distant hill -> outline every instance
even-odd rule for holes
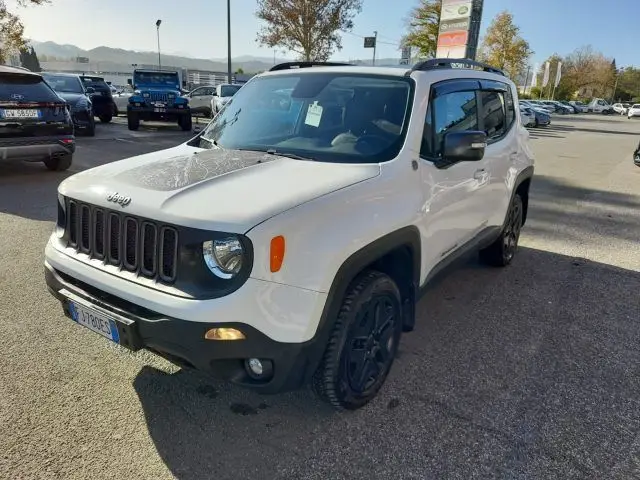
[[[89,70],[94,71],[130,71],[132,64],[143,65],[156,65],[158,60],[157,52],[150,52],[120,49],[102,46],[87,50],[82,49],[74,45],[62,45],[49,41],[45,42],[31,41],[31,44],[34,48],[41,62],[55,64],[59,68],[68,63],[70,69],[77,57],[85,57],[89,59]],[[178,55],[162,54],[161,59],[163,65],[168,67],[223,72],[227,70],[227,58],[201,59]],[[269,69],[274,63],[273,58],[244,55],[232,59],[232,67],[234,71],[241,69],[246,73],[255,73]],[[398,59],[377,59],[377,65],[398,65]],[[290,61],[291,59],[276,58],[276,63]],[[371,60],[357,62],[364,65],[371,64]]]

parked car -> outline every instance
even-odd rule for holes
[[[595,98],[588,104],[589,111],[595,113],[600,113],[605,115],[609,115],[615,113],[613,106],[609,104],[606,100],[599,98]]]
[[[520,113],[523,126],[528,127],[535,126],[536,121],[535,114],[524,106],[520,105],[519,110],[520,108]]]
[[[528,100],[531,106],[542,110],[546,113],[549,114],[555,113],[555,107],[553,106],[548,105],[539,100]]]
[[[576,106],[574,105],[573,105],[567,101],[558,101],[560,104],[568,108],[571,112],[575,114],[582,113],[582,110]]]
[[[580,101],[569,101],[569,105],[570,104],[580,111],[581,113],[585,113],[589,112],[589,106],[586,104]]]
[[[67,170],[71,165],[75,147],[74,124],[66,101],[49,86],[41,75],[19,68],[0,66],[0,161],[23,160],[34,162],[43,162],[48,169],[56,171]]]
[[[217,86],[215,91],[214,96],[211,101],[211,108],[214,116],[215,115],[220,112],[220,111],[243,85],[231,84],[223,84]]]
[[[112,119],[115,113],[115,106],[111,89],[102,77],[85,75],[81,75],[80,78],[86,88],[92,88],[91,98],[94,110],[94,115],[98,117],[102,123],[109,123]]]
[[[633,118],[640,117],[640,104],[633,104],[629,109],[627,115],[629,119]]]
[[[502,268],[512,262],[526,217],[534,157],[517,111],[517,86],[497,69],[473,61],[475,82],[469,82],[469,72],[454,67],[464,60],[436,59],[418,63],[410,69],[324,65],[297,62],[278,65],[248,82],[201,133],[182,145],[87,170],[64,180],[58,188],[58,221],[45,249],[45,277],[49,289],[72,320],[111,341],[131,349],[148,348],[174,362],[212,372],[260,393],[278,393],[311,384],[318,395],[336,408],[354,410],[370,402],[384,384],[396,356],[402,333],[414,329],[416,302],[436,275],[467,252],[478,251],[484,263]],[[260,101],[292,88],[287,104]]]
[[[534,111],[548,116],[553,112],[552,108],[545,105],[541,105],[530,100],[522,101],[521,99],[520,104]]]
[[[547,126],[551,123],[551,119],[550,114],[546,111],[541,109],[524,106],[525,111],[531,112],[534,117],[534,127]]]
[[[626,107],[621,103],[616,103],[612,105],[613,110],[617,113],[621,115],[626,115],[628,111],[628,107]]]
[[[216,87],[212,85],[207,85],[198,87],[183,96],[189,100],[189,102],[192,114],[197,115],[204,116],[208,118],[212,118],[212,100],[216,94]]]
[[[129,103],[129,98],[133,95],[133,91],[120,91],[119,93],[113,94],[112,98],[114,102],[114,116],[117,116],[121,114],[125,114],[126,115],[128,103]]]
[[[551,100],[543,100],[542,103],[548,106],[552,109],[554,113],[557,113],[563,115],[573,113],[573,108],[570,109],[570,108],[563,105],[560,102]]]
[[[76,131],[82,131],[85,136],[95,136],[95,123],[93,105],[90,96],[94,91],[92,87],[85,87],[81,81],[79,76],[74,74],[47,72],[43,72],[42,76],[45,80],[62,99],[68,104],[75,127]]]

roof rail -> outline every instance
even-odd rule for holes
[[[298,61],[296,62],[287,62],[276,65],[269,69],[269,71],[276,71],[292,69],[301,68],[315,67],[328,66],[352,66],[354,65],[349,63],[331,62],[302,61]]]
[[[419,62],[412,67],[411,71],[425,71],[434,69],[451,68],[461,68],[452,66],[455,65],[462,65],[472,69],[480,69],[484,71],[501,75],[506,76],[504,72],[501,70],[484,63],[479,62],[466,58],[459,59],[447,58],[438,58],[434,59],[431,59]]]

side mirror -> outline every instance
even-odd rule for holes
[[[86,87],[86,89],[85,89],[88,94],[92,94],[95,93],[95,88],[93,87]]]
[[[130,86],[134,85],[132,83],[132,79],[127,79],[127,84]]]
[[[443,160],[448,164],[467,161],[480,161],[484,156],[487,139],[486,133],[482,131],[462,131],[458,132],[450,132],[445,134],[443,144]]]

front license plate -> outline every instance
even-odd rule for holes
[[[96,311],[83,305],[70,301],[69,304],[69,310],[74,321],[91,330],[114,342],[119,343],[120,339],[118,329],[115,321]]]
[[[40,118],[40,111],[36,109],[4,109],[2,112],[2,116],[5,118]]]
[[[166,111],[166,109],[164,108],[155,107],[154,110],[155,113],[165,113]]]

